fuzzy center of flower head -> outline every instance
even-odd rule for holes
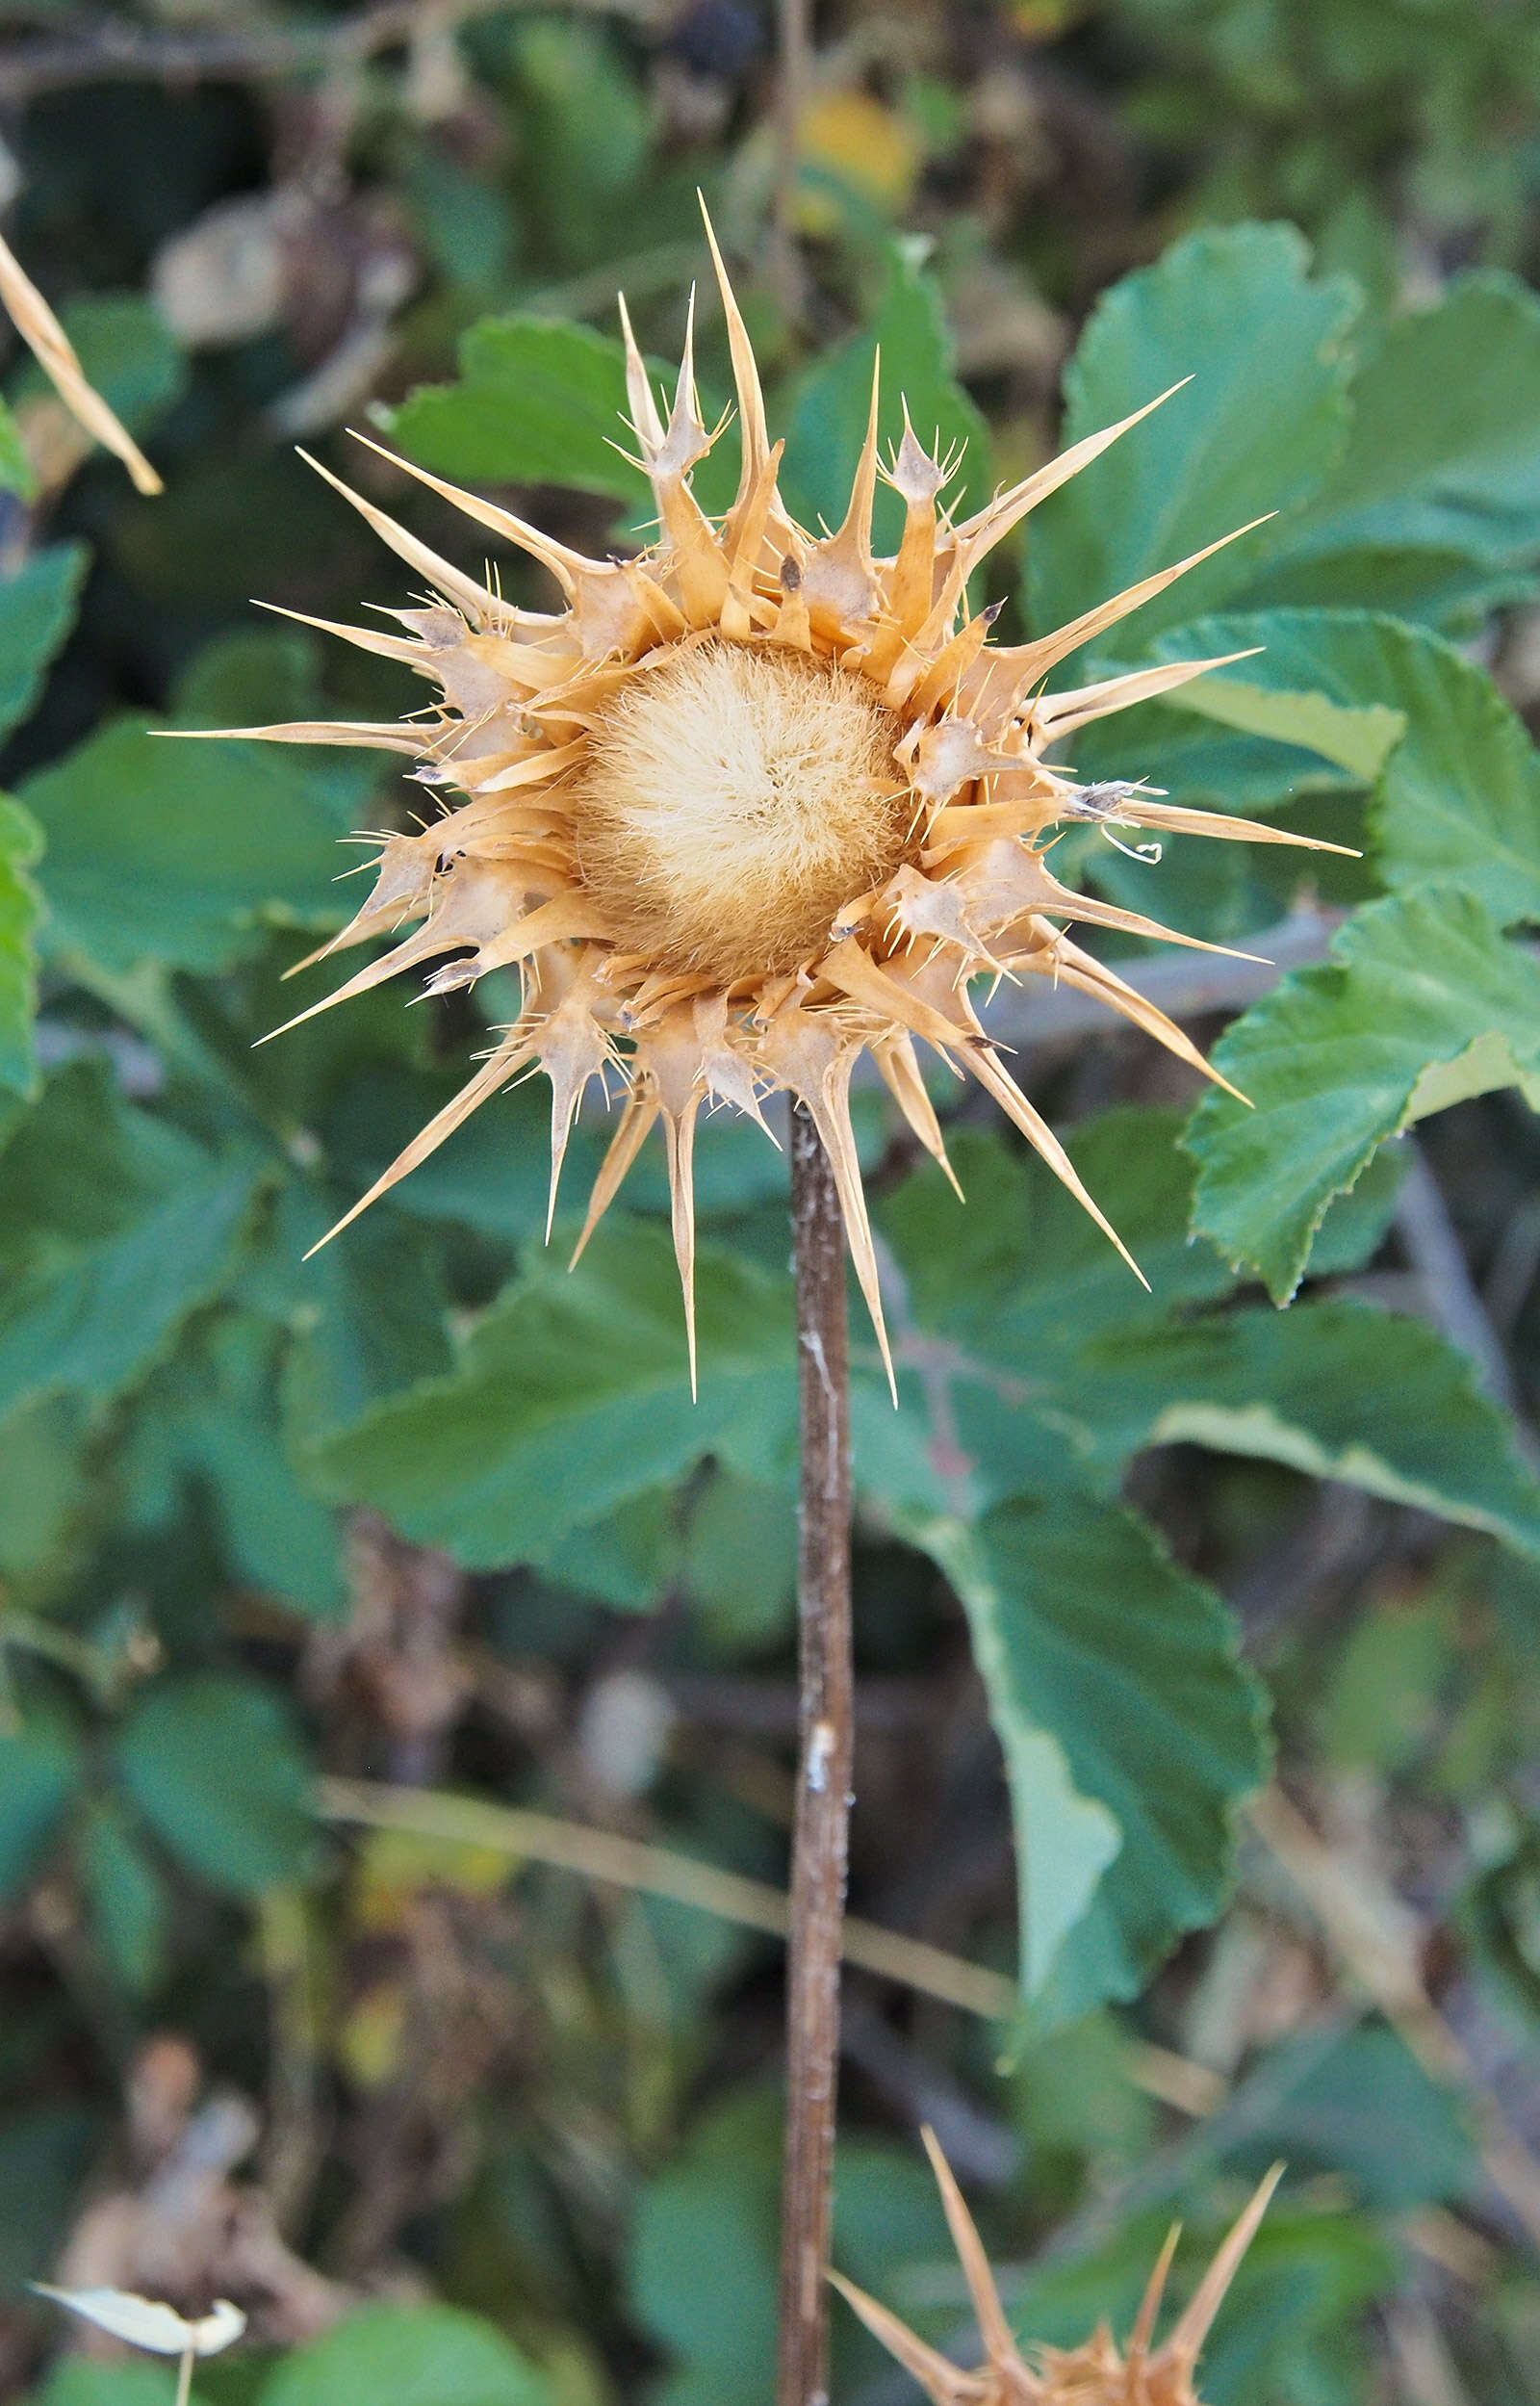
[[[583,882],[602,905],[623,949],[648,953],[661,964],[724,980],[794,969],[825,946],[839,908],[892,872],[903,855],[913,802],[890,758],[898,724],[859,680],[815,660],[765,647],[710,640],[688,649],[630,680],[596,730],[577,798],[576,832]]]

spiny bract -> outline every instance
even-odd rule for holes
[[[578,1253],[656,1121],[665,1138],[693,1379],[693,1135],[702,1103],[729,1103],[759,1123],[766,1094],[786,1089],[810,1112],[834,1165],[855,1266],[886,1360],[877,1271],[849,1113],[852,1068],[867,1049],[919,1142],[948,1167],[913,1046],[920,1038],[987,1089],[1109,1235],[1119,1241],[980,1026],[968,992],[976,974],[1051,977],[1091,992],[1197,1068],[1206,1066],[1180,1028],[1064,932],[1070,920],[1160,937],[1172,931],[1061,885],[1046,863],[1051,831],[1076,819],[1275,842],[1305,841],[1232,817],[1169,806],[1139,786],[1083,788],[1043,755],[1086,722],[1180,686],[1218,661],[1166,663],[1051,696],[1039,689],[1049,670],[1219,546],[1154,575],[1054,633],[1011,649],[988,642],[994,609],[970,609],[969,578],[1024,515],[1158,403],[1081,442],[958,525],[937,503],[953,466],[927,453],[909,426],[886,466],[878,460],[877,390],[843,524],[814,536],[783,506],[754,353],[707,223],[730,337],[742,454],[736,499],[719,523],[702,512],[689,478],[711,445],[696,398],[690,332],[672,405],[663,417],[621,302],[631,427],[656,502],[658,539],[636,558],[594,561],[403,460],[395,463],[549,569],[565,601],[553,615],[515,608],[321,470],[432,590],[422,607],[395,612],[404,634],[310,622],[414,668],[444,699],[410,724],[304,722],[227,732],[279,740],[380,746],[416,758],[420,781],[463,796],[419,832],[383,835],[371,899],[312,960],[421,922],[313,1011],[437,958],[428,991],[443,993],[517,964],[524,1006],[462,1092],[426,1125],[354,1208],[358,1212],[429,1155],[480,1102],[537,1064],[552,1083],[552,1196],[583,1091],[615,1071],[626,1104],[591,1200]],[[870,518],[879,475],[906,504],[897,556],[873,556]]]
[[[1227,2236],[1166,2341],[1154,2348],[1155,2327],[1179,2232],[1173,2228],[1151,2274],[1123,2356],[1103,2322],[1085,2345],[1071,2350],[1038,2346],[1029,2365],[1013,2337],[978,2232],[933,2133],[923,2134],[968,2288],[987,2361],[974,2371],[962,2370],[927,2344],[886,2308],[836,2274],[829,2276],[874,2335],[905,2367],[937,2406],[1199,2406],[1191,2380],[1204,2341],[1281,2176],[1281,2164],[1269,2173]]]

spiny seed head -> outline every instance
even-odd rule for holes
[[[819,950],[842,903],[888,876],[901,864],[912,816],[907,785],[891,760],[899,725],[862,682],[793,650],[716,640],[678,648],[626,685],[595,722],[586,762],[575,780],[574,824],[578,871],[626,949],[725,987],[796,970]]]
[[[408,663],[439,689],[438,707],[400,726],[309,721],[225,732],[281,741],[372,744],[406,755],[445,807],[433,825],[383,839],[373,894],[314,959],[384,937],[393,944],[313,1011],[432,962],[430,992],[468,986],[493,969],[518,969],[524,1008],[467,1084],[390,1166],[346,1220],[418,1165],[481,1102],[537,1064],[552,1084],[552,1199],[582,1093],[615,1070],[628,1099],[590,1204],[579,1252],[654,1123],[665,1137],[693,1380],[693,1131],[702,1105],[726,1102],[758,1120],[766,1093],[786,1090],[809,1112],[833,1162],[852,1255],[886,1360],[888,1352],[848,1101],[852,1069],[868,1049],[917,1140],[946,1168],[943,1141],[913,1048],[922,1040],[983,1085],[1117,1244],[1061,1147],[989,1045],[968,996],[975,974],[1053,977],[1093,994],[1200,1070],[1188,1037],[1065,932],[1072,920],[1162,937],[1170,930],[1059,884],[1045,859],[1056,827],[1078,815],[1120,826],[1299,843],[1275,829],[1168,805],[1139,785],[1096,789],[1093,808],[1047,752],[1086,721],[1179,686],[1216,661],[1168,663],[1052,696],[1040,691],[1048,671],[1196,562],[1178,562],[1058,631],[1009,650],[990,642],[994,609],[970,610],[972,574],[1026,513],[1146,413],[1086,439],[959,525],[939,504],[953,465],[930,456],[910,427],[886,470],[877,456],[877,388],[843,525],[816,537],[786,512],[749,339],[707,224],[736,378],[741,471],[733,505],[714,520],[695,501],[689,472],[712,446],[695,398],[691,335],[672,401],[659,404],[622,309],[630,423],[657,508],[658,540],[636,559],[591,560],[404,460],[395,463],[549,569],[564,599],[553,615],[518,609],[321,469],[432,592],[424,605],[396,611],[402,633],[328,627],[368,651]],[[906,504],[897,554],[873,555],[870,512],[880,473]]]
[[[1200,2406],[1192,2380],[1207,2335],[1282,2175],[1281,2164],[1270,2169],[1233,2226],[1174,2326],[1157,2347],[1155,2337],[1164,2291],[1179,2234],[1173,2228],[1152,2272],[1123,2353],[1103,2322],[1084,2345],[1067,2351],[1040,2345],[1022,2354],[1010,2328],[979,2234],[932,2131],[922,2133],[961,2262],[986,2354],[986,2363],[971,2372],[950,2363],[881,2304],[834,2273],[829,2276],[869,2330],[903,2364],[936,2406]]]

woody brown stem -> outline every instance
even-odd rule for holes
[[[794,1103],[790,1123],[801,1444],[799,1578],[800,1709],[799,1766],[793,1838],[787,1996],[786,2113],[777,2406],[821,2406],[829,2391],[827,2290],[839,2030],[839,1979],[854,1733],[850,1552],[849,1368],[842,1219],[832,1166],[808,1113]]]

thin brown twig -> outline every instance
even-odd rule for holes
[[[795,1264],[801,1447],[799,1581],[800,1736],[790,1898],[785,2130],[777,2406],[817,2406],[827,2395],[827,2287],[839,2041],[839,1986],[854,1745],[848,1335],[842,1216],[832,1164],[808,1111],[797,1102],[790,1114],[791,1188]]]

